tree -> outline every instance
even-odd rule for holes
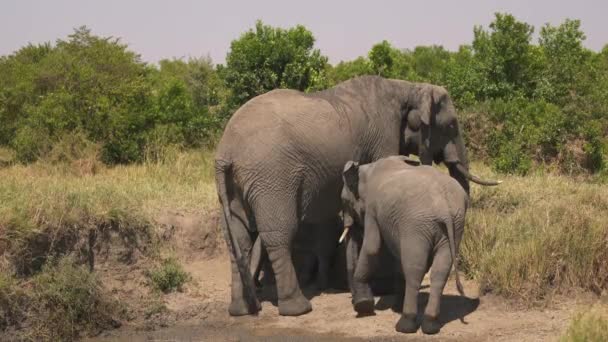
[[[351,61],[342,61],[338,63],[335,67],[329,69],[328,75],[331,85],[335,85],[336,84],[347,80],[357,76],[368,75],[373,75],[374,73],[369,62],[365,57],[359,57]]]
[[[390,77],[391,75],[395,57],[395,52],[393,48],[388,41],[384,40],[382,42],[374,45],[369,52],[368,55],[372,72],[377,75],[385,77]]]
[[[413,72],[414,76],[411,78],[414,80],[436,84],[445,84],[445,78],[446,68],[451,57],[450,52],[444,49],[442,46],[433,45],[431,46],[418,46],[410,53],[413,67]]]
[[[226,58],[226,67],[222,71],[227,86],[232,92],[232,101],[234,105],[240,105],[255,96],[277,88],[288,88],[307,91],[325,88],[328,84],[326,73],[327,57],[321,55],[319,49],[313,49],[315,40],[313,34],[301,25],[288,29],[275,28],[257,21],[255,30],[249,30],[232,42]]]
[[[534,51],[530,44],[533,27],[526,23],[517,21],[511,14],[496,13],[494,21],[489,25],[490,31],[485,30],[479,26],[474,28],[474,39],[472,45],[475,56],[482,70],[485,79],[482,92],[478,97],[484,98],[511,97],[517,94],[531,95],[534,80],[536,79]]]
[[[77,29],[65,40],[58,40],[54,47],[49,44],[38,46],[27,46],[1,61],[3,73],[0,108],[0,127],[8,127],[6,134],[9,143],[16,149],[18,158],[24,161],[32,161],[45,147],[40,144],[55,141],[78,130],[85,131],[88,138],[103,144],[104,159],[109,162],[124,162],[137,159],[137,152],[141,147],[141,141],[137,133],[149,127],[151,117],[149,111],[150,89],[146,80],[148,69],[137,54],[130,51],[118,39],[94,36],[85,26]]]
[[[580,29],[580,21],[567,19],[557,27],[547,24],[541,28],[539,42],[544,59],[544,69],[542,73],[540,85],[537,94],[551,102],[563,104],[567,101],[570,93],[580,91],[585,85],[580,82],[589,71],[592,53],[582,46],[585,39],[585,35]]]

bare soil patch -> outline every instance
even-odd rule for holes
[[[230,295],[229,256],[223,251],[211,257],[202,253],[197,256],[189,255],[183,267],[193,276],[184,292],[166,295],[158,299],[164,303],[164,309],[145,318],[145,309],[139,313],[144,315],[125,324],[121,329],[107,332],[93,341],[117,340],[132,341],[156,340],[161,341],[291,341],[379,341],[416,340],[465,341],[555,341],[565,330],[573,314],[594,300],[589,295],[577,295],[572,298],[556,298],[548,308],[529,308],[512,304],[501,298],[493,295],[479,296],[477,283],[471,281],[465,281],[466,298],[458,297],[453,281],[447,285],[442,301],[442,321],[445,325],[437,336],[425,336],[420,332],[407,336],[394,332],[394,326],[400,315],[391,310],[392,296],[377,297],[377,308],[375,316],[357,318],[352,308],[348,292],[322,293],[312,297],[313,311],[309,314],[298,317],[287,317],[279,316],[275,305],[270,301],[263,301],[263,309],[257,317],[231,317],[226,313]],[[131,295],[145,288],[134,277],[123,284],[114,284]],[[428,297],[428,288],[424,288],[420,296],[422,306]],[[137,272],[127,271],[131,276]],[[460,320],[464,316],[464,325]]]

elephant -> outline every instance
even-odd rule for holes
[[[448,93],[444,88],[430,84],[388,79],[377,76],[362,76],[341,83],[326,90],[308,93],[286,89],[277,89],[255,97],[239,108],[228,121],[216,149],[215,162],[215,175],[218,197],[222,208],[221,225],[231,256],[232,281],[229,314],[234,316],[256,314],[261,308],[249,266],[251,249],[255,239],[259,238],[268,255],[277,283],[278,310],[280,315],[297,316],[313,310],[310,301],[302,295],[291,259],[290,245],[301,223],[317,225],[327,224],[335,218],[341,208],[342,171],[344,164],[350,160],[367,163],[392,155],[418,154],[424,164],[443,161],[450,173],[468,191],[470,181],[493,186],[498,182],[481,180],[469,172],[465,147],[459,127],[454,106]]]
[[[343,176],[344,186],[341,195],[345,213],[345,226],[352,226],[356,221],[358,227],[363,226],[363,240],[353,278],[353,305],[358,314],[369,314],[374,312],[374,299],[368,296],[367,282],[378,266],[378,257],[381,246],[385,245],[395,258],[399,260],[405,280],[404,298],[399,296],[403,305],[401,318],[396,325],[396,330],[405,333],[417,332],[417,297],[423,277],[432,265],[430,295],[421,326],[422,331],[427,334],[435,334],[441,329],[437,319],[440,311],[440,299],[453,263],[455,267],[457,290],[464,296],[457,267],[459,245],[464,231],[465,216],[469,202],[468,194],[458,182],[431,166],[418,166],[418,162],[403,156],[391,156],[363,166],[350,160],[344,167]]]
[[[320,225],[302,224],[298,229],[291,248],[292,256],[292,261],[300,284],[313,284],[317,290],[325,290],[329,286],[331,275],[332,266],[337,248],[338,237],[342,231],[342,221],[337,216],[334,221],[330,221],[325,225]],[[263,285],[259,283],[260,273],[264,269],[264,278],[269,274],[273,274],[272,269],[268,267],[269,263],[267,255],[261,245],[261,240],[257,237],[252,248],[250,264],[250,270],[258,287]]]

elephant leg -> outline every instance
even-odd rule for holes
[[[352,303],[356,311],[361,314],[370,313],[374,311],[374,297],[369,282],[358,281],[355,277],[355,273],[360,255],[361,247],[363,238],[358,229],[351,229],[351,231],[347,237],[346,257],[347,267],[347,276],[348,284],[350,288],[352,296]]]
[[[309,223],[301,223],[292,244],[292,259],[298,278],[299,283],[305,286],[312,282],[315,271],[317,259],[314,245],[316,242],[314,238],[315,226]]]
[[[296,273],[292,261],[291,252],[290,247],[298,226],[296,205],[294,200],[286,199],[279,200],[275,199],[272,201],[260,201],[263,203],[273,203],[264,207],[259,207],[255,208],[256,222],[262,242],[265,247],[274,272],[277,286],[278,302],[279,314],[286,316],[296,316],[304,314],[312,310],[310,302],[304,297],[298,284]]]
[[[442,294],[450,273],[452,265],[452,260],[449,245],[446,240],[441,246],[439,246],[435,255],[431,269],[431,275],[430,294],[428,303],[426,307],[421,328],[425,334],[433,334],[438,333],[441,327],[438,318],[440,311],[440,302]]]
[[[250,258],[253,241],[246,226],[246,214],[239,202],[235,200],[231,202],[232,219],[229,225],[233,236],[238,242],[242,254]],[[229,306],[229,314],[233,316],[239,316],[253,314],[249,309],[244,297],[245,295],[242,280],[235,261],[234,253],[230,253],[231,259],[231,302]],[[222,224],[226,225],[225,219],[222,215]],[[257,301],[258,311],[262,306]]]
[[[403,307],[405,288],[405,280],[402,273],[402,268],[400,263],[396,262],[394,265],[395,270],[394,273],[394,279],[393,277],[394,284],[393,288],[394,298],[392,309],[395,312],[403,312]]]
[[[404,333],[413,333],[417,331],[418,327],[416,320],[417,315],[418,295],[422,281],[427,269],[428,256],[430,251],[430,244],[424,237],[418,238],[414,236],[410,236],[402,239],[401,248],[401,256],[403,271],[405,279],[405,289],[403,310],[402,315],[396,326],[396,331]]]
[[[320,290],[325,290],[328,286],[329,282],[330,270],[333,258],[337,249],[337,244],[341,230],[336,219],[331,219],[316,227],[314,244],[315,248],[315,253],[317,264],[316,287]]]

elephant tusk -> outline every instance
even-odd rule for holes
[[[349,226],[345,226],[343,231],[339,239],[339,244],[342,243],[348,233],[348,232],[350,228]]]
[[[462,164],[458,163],[455,165],[459,172],[460,172],[469,180],[479,185],[492,186],[498,185],[502,183],[502,181],[498,180],[497,181],[491,180],[483,180],[476,176],[471,174]]]

